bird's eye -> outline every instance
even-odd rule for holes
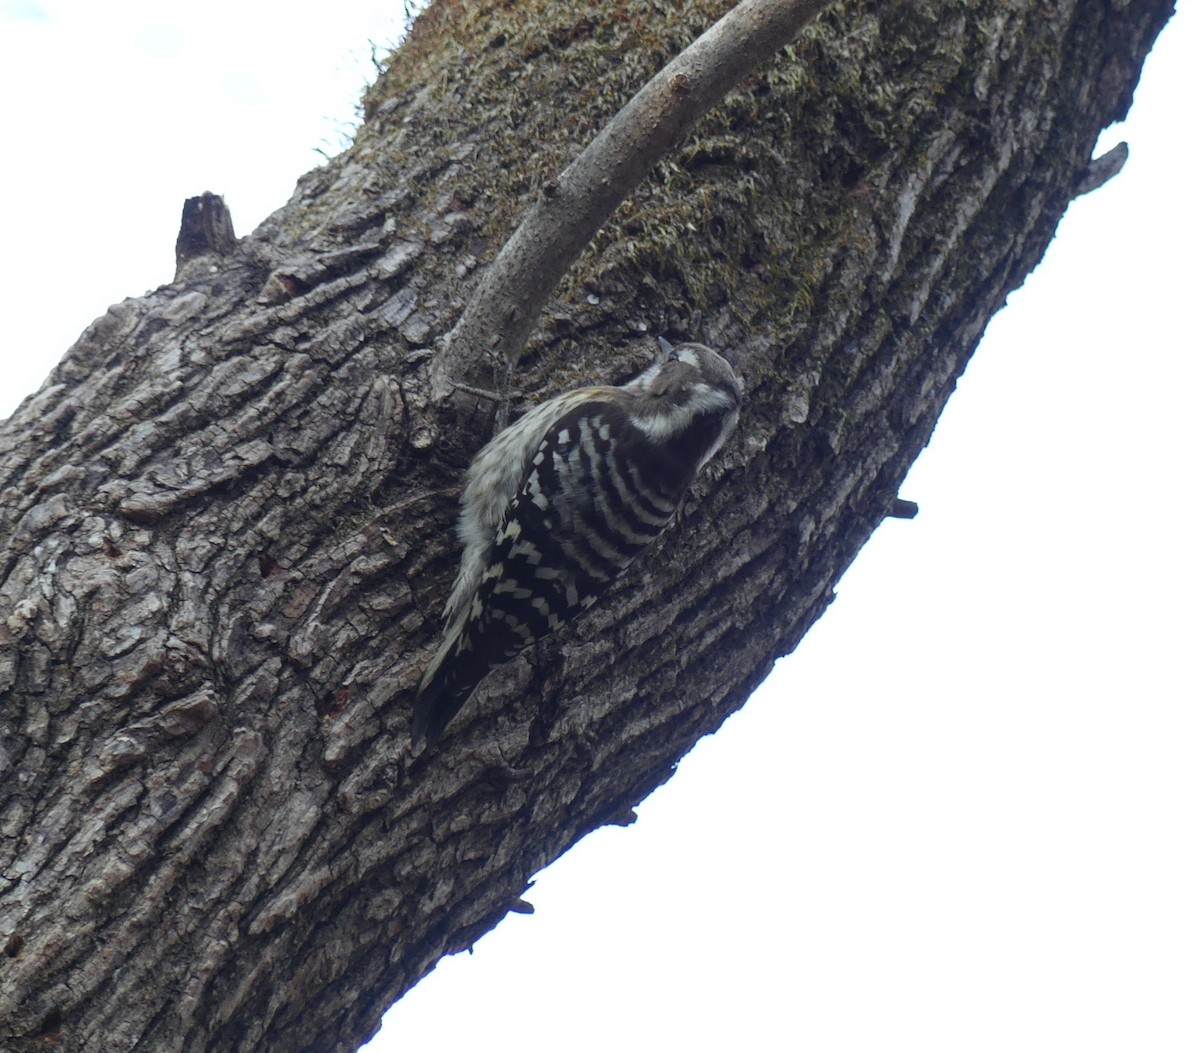
[[[680,357],[678,351],[672,350],[668,356],[667,361],[670,362],[676,362],[680,360]]]

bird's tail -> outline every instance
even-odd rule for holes
[[[471,660],[471,651],[458,648],[459,634],[449,634],[430,663],[418,690],[411,726],[411,739],[415,746],[423,740],[430,746],[435,744],[450,722],[467,701],[475,687],[489,669],[488,665]]]
[[[546,628],[535,634],[526,623],[513,617],[485,620],[469,617],[469,608],[460,613],[458,622],[449,627],[418,688],[411,728],[412,742],[417,745],[422,738],[432,746],[450,722],[468,700],[475,688],[493,668],[505,662],[545,635]],[[487,605],[492,598],[485,596],[482,604]]]

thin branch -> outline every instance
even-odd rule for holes
[[[744,78],[797,36],[830,0],[743,0],[649,81],[554,182],[547,184],[485,275],[433,365],[433,398],[444,401],[483,354],[511,365],[515,361],[551,292],[594,234],[665,153],[684,139],[700,118]]]

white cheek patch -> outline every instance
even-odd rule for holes
[[[711,412],[724,413],[733,408],[733,402],[729,395],[701,381],[689,389],[686,401],[682,404],[663,410],[659,410],[645,417],[631,416],[630,423],[651,440],[657,442],[666,442],[686,430],[698,416]]]
[[[693,417],[693,411],[687,406],[675,406],[664,412],[657,412],[647,417],[631,417],[630,422],[632,426],[653,441],[659,443],[667,441],[687,428]]]

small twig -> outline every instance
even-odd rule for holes
[[[564,273],[605,221],[666,152],[683,140],[699,119],[744,78],[797,36],[830,0],[743,0],[650,80],[558,177],[547,183],[477,287],[460,320],[439,351],[431,376],[433,399],[441,401],[451,396],[455,381],[465,379],[480,354],[494,354],[513,364],[525,343],[544,304]]]
[[[1129,156],[1129,148],[1127,142],[1121,142],[1100,157],[1092,159],[1076,183],[1073,197],[1078,197],[1096,190],[1106,183],[1120,172]]]
[[[183,208],[180,229],[176,244],[177,278],[185,264],[192,260],[205,255],[226,255],[233,251],[236,241],[231,215],[222,197],[209,191],[199,196],[186,199]]]
[[[899,498],[895,498],[887,513],[888,517],[903,519],[911,519],[915,518],[919,511],[919,507],[917,503]]]

